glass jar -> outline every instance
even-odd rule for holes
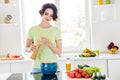
[[[106,0],[106,4],[110,4],[111,2],[111,0]]]
[[[98,0],[98,5],[102,5],[103,4],[103,0]]]
[[[70,58],[66,58],[66,72],[72,71],[71,70],[71,63]]]

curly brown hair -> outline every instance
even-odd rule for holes
[[[47,8],[51,8],[53,11],[53,16],[52,17],[55,22],[58,17],[57,14],[57,7],[52,3],[47,3],[43,5],[41,9],[42,10],[39,10],[40,15],[42,16]]]

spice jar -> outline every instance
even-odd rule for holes
[[[98,0],[98,5],[102,5],[103,4],[103,0]]]

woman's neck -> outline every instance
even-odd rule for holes
[[[41,22],[39,26],[43,28],[48,28],[52,26],[49,24],[49,23]]]

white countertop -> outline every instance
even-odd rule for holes
[[[31,62],[32,64],[32,60],[30,59],[25,58],[21,60],[0,60],[0,63],[15,63],[18,62],[16,63],[23,62]]]
[[[63,55],[57,59],[60,60],[64,60],[68,57],[74,60],[79,60],[83,59],[81,60],[86,59],[84,60],[89,59],[120,59],[120,53],[116,54],[102,53],[98,56],[94,57],[79,57],[79,53],[78,55],[76,54],[67,55]]]

